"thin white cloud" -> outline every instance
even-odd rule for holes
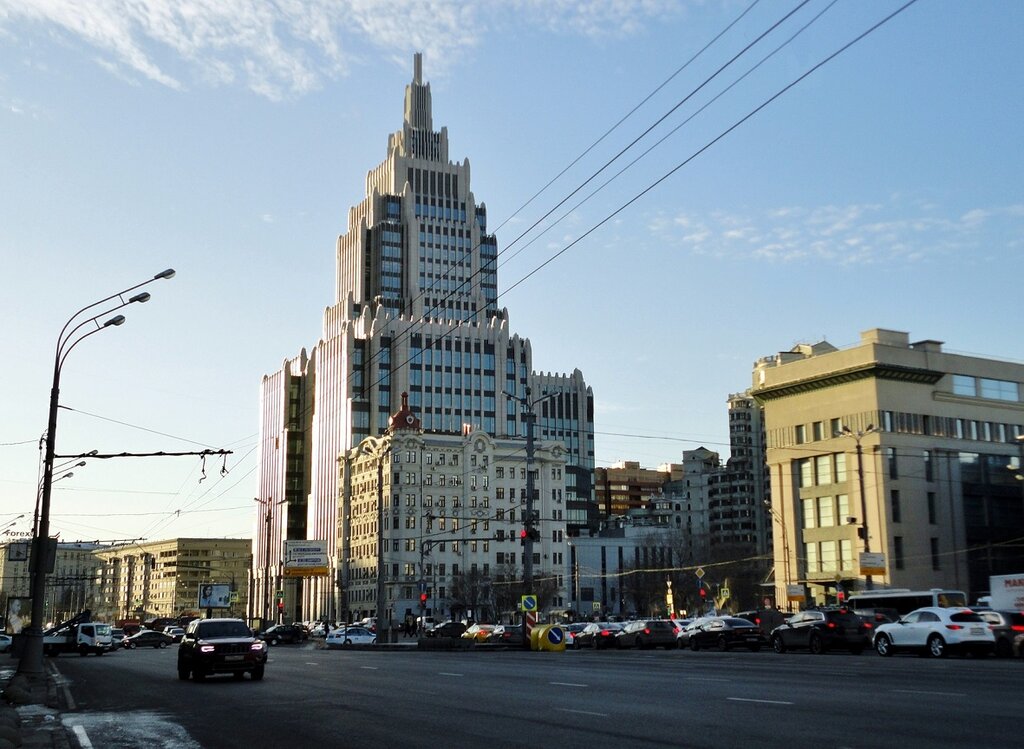
[[[926,262],[934,258],[983,252],[994,253],[1019,247],[1024,230],[1024,206],[1017,204],[972,209],[943,215],[936,204],[893,196],[887,203],[774,207],[753,215],[717,211],[706,215],[684,214],[657,217],[649,222],[652,232],[666,244],[679,246],[696,255],[726,258],[741,258],[778,263],[812,260],[839,265],[900,261],[906,263]]]
[[[35,30],[57,31],[66,39],[83,42],[100,54],[102,67],[129,81],[135,76],[179,91],[193,85],[242,85],[272,101],[301,95],[320,87],[324,80],[345,74],[366,47],[384,51],[398,63],[406,67],[411,51],[424,51],[435,75],[441,73],[447,63],[480,43],[482,34],[497,25],[526,23],[558,33],[595,37],[633,33],[652,20],[679,13],[684,6],[677,0],[517,0],[483,3],[473,0],[169,0],[0,0],[0,36],[12,39]]]

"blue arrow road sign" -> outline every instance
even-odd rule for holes
[[[553,626],[547,630],[546,635],[549,642],[553,645],[559,645],[564,638],[564,633],[561,627]]]

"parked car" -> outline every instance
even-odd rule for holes
[[[432,629],[426,632],[426,637],[437,638],[460,638],[467,629],[466,625],[461,622],[455,621],[447,621],[436,626]]]
[[[628,621],[615,636],[617,646],[621,648],[635,648],[646,649],[660,647],[667,649],[673,649],[677,647],[675,628],[671,621],[658,619]]]
[[[486,642],[495,629],[495,625],[491,624],[473,624],[467,628],[465,632],[461,635],[462,638],[471,640],[475,642]]]
[[[873,626],[847,608],[810,610],[800,612],[792,616],[784,623],[773,629],[769,639],[774,651],[781,654],[789,650],[806,649],[815,654],[822,654],[831,649],[842,649],[858,655],[866,648],[871,646],[871,631]]]
[[[13,639],[10,635],[4,634],[0,634],[0,653],[7,653],[11,651],[12,647]]]
[[[501,644],[509,646],[522,646],[524,643],[524,635],[522,625],[497,625],[486,642],[497,644]]]
[[[137,633],[124,639],[124,647],[127,649],[134,649],[142,647],[165,648],[175,642],[171,636],[164,632],[160,632],[153,630],[141,630]]]
[[[577,622],[568,624],[563,627],[565,634],[565,642],[567,648],[574,648],[578,649],[578,645],[576,642],[576,636],[587,626],[587,622]]]
[[[283,643],[300,643],[308,639],[308,634],[303,626],[297,625],[274,625],[258,635],[261,639],[265,641],[270,645],[277,645]]]
[[[936,607],[927,607],[914,610],[897,621],[877,626],[872,643],[880,656],[889,656],[900,651],[914,651],[928,654],[933,657],[942,657],[951,652],[967,652],[977,655],[986,655],[994,651],[995,637],[987,622],[977,613],[968,609]]]
[[[327,634],[325,641],[327,649],[335,649],[347,647],[355,645],[377,645],[377,636],[365,627],[356,625],[338,627]]]
[[[124,628],[111,628],[111,634],[112,642],[110,650],[114,651],[125,647],[124,642],[126,636]]]
[[[767,641],[757,625],[745,619],[728,616],[712,616],[693,621],[686,631],[686,643],[693,652],[708,647],[716,647],[722,652],[738,647],[744,647],[757,652]]]
[[[1024,612],[1016,611],[1006,611],[986,610],[977,612],[981,618],[987,622],[995,638],[995,655],[999,657],[1011,657],[1013,653],[1013,640],[1019,634],[1024,632]]]
[[[260,680],[264,677],[268,647],[266,643],[254,637],[248,626],[241,619],[215,618],[189,622],[178,651],[177,664],[178,679],[185,680],[191,678],[200,682],[208,675],[219,673],[230,673],[237,679],[242,679],[247,672],[253,680]]]
[[[591,622],[579,633],[574,637],[578,648],[589,647],[595,649],[614,647],[617,645],[616,636],[622,629],[624,625],[613,622]]]

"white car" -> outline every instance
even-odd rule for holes
[[[968,609],[935,607],[928,607],[915,610],[896,621],[883,624],[877,627],[873,639],[873,644],[879,655],[888,656],[900,651],[912,651],[925,653],[933,657],[942,657],[951,652],[968,652],[975,655],[987,655],[993,652],[995,643],[994,636],[987,623],[976,613]]]
[[[0,653],[7,653],[12,649],[12,645],[13,641],[12,637],[6,634],[0,634]]]
[[[376,635],[371,632],[366,628],[361,626],[350,626],[339,628],[331,631],[327,636],[325,642],[327,648],[331,649],[347,647],[354,645],[376,645],[377,640]]]

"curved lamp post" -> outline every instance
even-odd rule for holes
[[[102,322],[99,320],[130,304],[147,302],[150,298],[149,292],[142,292],[126,298],[126,295],[154,281],[172,278],[175,274],[174,269],[167,269],[147,280],[84,307],[67,320],[58,337],[55,354],[46,438],[42,492],[39,517],[31,553],[31,587],[32,609],[31,626],[24,632],[24,645],[17,673],[32,677],[43,676],[43,626],[47,552],[49,544],[49,514],[53,479],[60,377],[63,364],[71,350],[86,338],[109,327],[119,326],[125,322],[125,317],[119,314]],[[81,320],[84,313],[113,301],[117,303],[109,309]],[[96,327],[81,331],[91,325]]]

